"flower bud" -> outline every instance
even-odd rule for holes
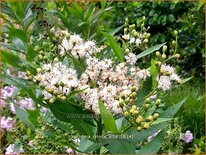
[[[44,56],[43,59],[46,60],[47,60],[47,56]]]
[[[135,38],[139,37],[139,33],[137,32],[136,32],[133,34]]]
[[[178,31],[176,30],[175,29],[173,34],[176,36],[178,35]]]
[[[161,100],[159,99],[157,99],[155,103],[156,107],[157,106],[160,104]]]
[[[130,116],[129,115],[129,114],[126,110],[124,113],[125,118],[126,117]]]
[[[142,129],[141,127],[137,127],[136,129],[139,133]]]
[[[122,106],[124,105],[122,101],[120,101],[119,104],[120,107],[124,107]]]
[[[62,96],[61,99],[64,101],[66,101],[66,96]]]
[[[43,57],[40,53],[40,55],[38,55],[38,59],[41,60],[43,59]]]
[[[136,86],[133,86],[131,90],[132,92],[136,92],[136,88],[137,90]]]
[[[49,98],[49,103],[54,103],[56,99],[54,97],[50,99]]]
[[[136,110],[137,109],[136,105],[132,105],[132,109]]]
[[[45,87],[46,86],[42,83],[39,84],[39,85],[41,89],[44,89]]]
[[[115,99],[118,100],[121,98],[118,96],[116,96]]]
[[[129,22],[128,18],[125,18],[125,22],[128,23]]]
[[[37,68],[37,73],[41,73],[42,71],[42,69],[41,68]]]
[[[138,110],[134,110],[133,115],[138,115],[139,113],[139,111]]]
[[[165,60],[166,58],[166,56],[163,52],[162,57],[162,59]]]
[[[167,46],[165,44],[162,49],[163,52],[166,52],[167,50]]]
[[[175,53],[174,58],[179,59],[180,58],[180,54],[176,54]]]
[[[161,57],[161,55],[159,51],[158,51],[155,53],[157,57]]]
[[[146,37],[147,39],[152,35],[150,33],[147,33]]]
[[[127,28],[124,28],[124,29],[125,34],[128,30]]]
[[[58,62],[59,60],[60,59],[56,57],[55,59],[54,57],[54,62]]]
[[[62,87],[64,87],[64,83],[61,81],[59,85]]]
[[[144,43],[148,43],[148,39],[144,39],[143,42]]]
[[[174,39],[172,42],[172,46],[175,46],[176,45],[176,41]]]
[[[54,91],[54,89],[50,88],[48,88],[47,90],[51,95]]]
[[[149,104],[144,104],[143,108],[146,110],[148,110],[149,106]]]
[[[135,121],[136,121],[137,124],[141,124],[141,123],[143,120],[144,119],[140,116],[138,116]]]
[[[28,80],[30,80],[30,81],[34,78],[31,76],[32,75],[28,76]]]
[[[132,98],[136,98],[137,93],[136,92],[132,92],[131,96]]]
[[[146,121],[150,122],[151,120],[152,122],[153,118],[152,116],[148,116],[146,119]]]
[[[144,15],[142,19],[144,21],[146,18]]]
[[[120,94],[120,97],[123,99],[125,99],[125,95],[122,91]]]
[[[149,124],[147,123],[144,124],[144,129],[148,129],[149,128]]]
[[[125,49],[125,54],[127,54],[131,51],[128,49],[129,48]]]
[[[134,113],[134,109],[130,109],[129,113],[130,111],[130,114],[132,114]]]
[[[153,119],[156,120],[159,116],[158,112],[157,114],[156,112],[153,116]]]
[[[150,103],[151,99],[150,101],[150,98],[146,98],[145,103]]]
[[[124,100],[125,104],[128,104],[129,103],[129,99],[127,98]]]

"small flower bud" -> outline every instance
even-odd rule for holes
[[[175,46],[176,45],[176,41],[174,39],[172,42],[172,46]]]
[[[56,57],[55,59],[54,57],[54,62],[58,62],[59,60],[60,59]]]
[[[176,54],[175,53],[174,58],[179,59],[180,58],[180,54]]]
[[[128,49],[129,48],[125,49],[125,54],[127,54],[131,51]]]
[[[144,39],[143,42],[144,43],[148,43],[148,39]]]
[[[146,18],[144,15],[142,19],[144,21]]]
[[[59,85],[62,87],[64,87],[64,83],[61,81]]]
[[[176,30],[175,29],[173,34],[176,36],[178,35],[178,31]]]
[[[134,32],[134,34],[133,34],[135,38],[139,37],[139,33],[138,32]]]
[[[125,34],[128,30],[127,28],[124,28],[124,29]]]
[[[162,49],[163,52],[166,52],[167,50],[167,46],[165,44]]]
[[[152,35],[150,33],[147,33],[146,37],[147,39]]]
[[[129,102],[129,98],[127,98],[124,100],[125,104],[128,104]]]
[[[148,110],[149,106],[149,104],[144,104],[143,108],[146,110]]]
[[[136,109],[133,113],[133,115],[138,115],[139,113],[138,109],[137,111]]]
[[[132,109],[136,110],[137,109],[136,105],[132,105]]]
[[[148,129],[149,128],[149,124],[147,123],[145,124],[144,125],[144,129]]]
[[[64,101],[66,101],[66,96],[62,96],[61,99]]]
[[[146,119],[146,121],[150,122],[151,120],[152,122],[153,118],[152,116],[148,116]]]
[[[31,76],[32,75],[28,76],[28,80],[30,80],[30,81],[34,78]]]
[[[134,113],[134,109],[130,109],[129,113],[130,111],[130,114],[132,114]]]
[[[42,83],[39,84],[39,85],[41,89],[44,89],[45,87],[46,86]]]
[[[125,118],[126,117],[130,116],[129,115],[129,114],[126,110],[124,113]]]
[[[47,56],[45,56],[44,55],[43,60],[47,60]]]
[[[122,91],[120,94],[120,97],[123,99],[125,99],[125,95]]]
[[[37,73],[41,73],[42,71],[42,69],[41,68],[37,68]]]
[[[128,23],[129,22],[128,18],[125,18],[125,22]]]
[[[46,90],[51,94],[54,92],[54,89],[50,88]]]
[[[133,86],[131,90],[132,92],[136,92],[137,87],[135,86]]]
[[[54,103],[56,99],[54,97],[50,99],[49,98],[49,103]]]
[[[132,92],[131,96],[132,98],[136,98],[137,93],[136,92]]]
[[[153,119],[156,120],[159,116],[158,112],[157,114],[156,112],[153,116]]]
[[[42,55],[38,55],[38,59],[41,60],[43,60],[43,56]]]
[[[155,53],[157,57],[161,57],[161,55],[159,51],[158,51]]]
[[[150,101],[150,98],[146,98],[145,103],[150,103],[151,99]]]
[[[118,96],[116,96],[115,99],[118,100],[121,98]]]
[[[166,56],[163,52],[162,57],[162,59],[165,60],[166,58]]]
[[[160,104],[161,100],[159,99],[157,99],[155,103],[156,107],[157,106]]]
[[[136,129],[139,133],[142,129],[141,127],[137,127]]]

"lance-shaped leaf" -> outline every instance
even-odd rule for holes
[[[102,101],[99,101],[99,108],[103,122],[107,130],[108,130],[114,133],[118,133],[118,130],[114,119],[113,116],[109,110],[107,109]]]
[[[159,50],[162,46],[166,44],[167,43],[162,43],[164,44],[160,44],[153,46],[150,48],[137,55],[137,57],[138,59],[148,55],[155,51]]]

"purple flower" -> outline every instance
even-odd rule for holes
[[[13,128],[14,124],[14,120],[13,119],[9,117],[7,119],[4,115],[2,118],[1,116],[1,127],[2,129],[11,130]]]
[[[1,88],[2,97],[3,99],[7,99],[8,97],[12,97],[13,94],[15,90],[15,87],[13,86],[5,86],[2,90]]]
[[[193,134],[188,130],[187,129],[186,133],[181,133],[180,135],[180,139],[186,141],[184,142],[188,143],[192,142],[193,138]]]
[[[71,148],[67,148],[66,146],[65,150],[66,148],[66,153],[71,154],[75,153],[74,152]]]
[[[18,154],[23,152],[23,148],[22,147],[17,151],[15,153],[14,148],[14,144],[10,144],[6,149],[5,155],[6,154]]]
[[[35,110],[35,109],[33,105],[33,100],[30,98],[23,98],[25,99],[20,99],[22,100],[18,101],[18,103],[20,106],[21,107],[26,109]]]
[[[29,141],[28,145],[32,147],[33,147],[33,141]]]

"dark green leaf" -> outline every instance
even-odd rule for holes
[[[101,115],[102,119],[107,130],[108,130],[114,133],[118,133],[118,130],[114,119],[113,116],[109,110],[107,109],[102,101],[99,101],[99,108]]]
[[[137,56],[138,59],[150,54],[155,51],[159,50],[162,46],[166,44],[167,43],[162,43],[164,44],[160,44],[153,46],[139,54]]]

